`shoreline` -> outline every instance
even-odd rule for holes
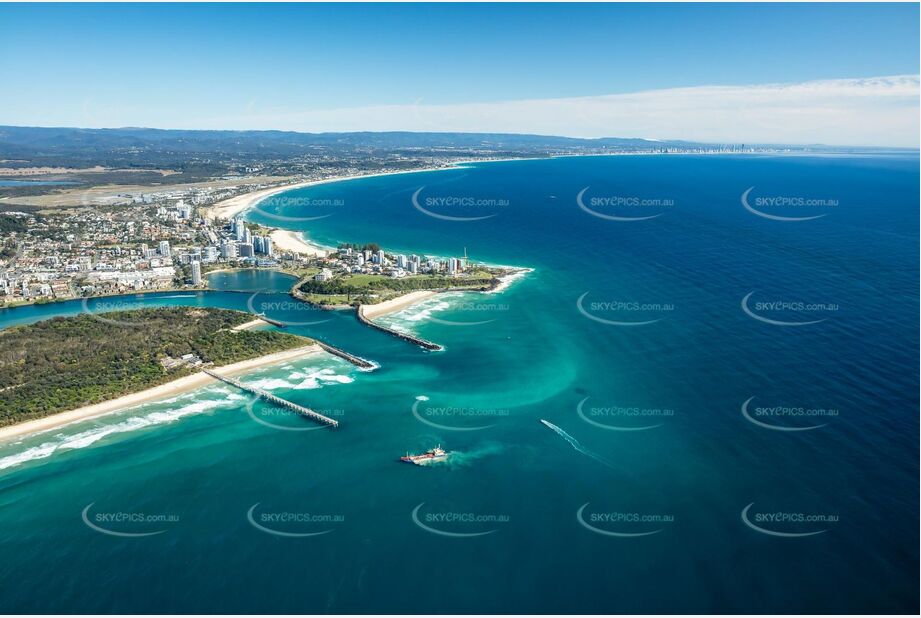
[[[457,289],[453,290],[421,290],[413,291],[379,303],[361,305],[364,317],[369,320],[398,312],[413,305],[441,294],[452,293],[469,293],[492,294],[502,293],[517,281],[534,272],[535,268],[515,267],[507,267],[511,270],[506,274],[498,277],[498,283],[490,289],[482,291]]]
[[[259,190],[223,200],[206,208],[203,215],[206,219],[231,219],[255,206],[258,202],[277,194],[291,190],[345,181],[394,175],[437,171],[455,169],[459,166],[470,162],[465,162],[443,167],[436,167],[353,175],[339,176],[317,180],[307,181]]]
[[[281,251],[285,251],[321,257],[326,257],[336,249],[327,247],[311,242],[304,238],[302,233],[290,230],[279,229],[275,229],[270,233],[270,237],[277,248]]]
[[[230,330],[237,332],[254,328],[265,325],[269,325],[270,324],[261,318],[256,318],[250,321],[231,328]]]
[[[184,394],[220,381],[200,371],[194,374],[186,376],[140,391],[98,403],[89,405],[12,425],[0,427],[0,443],[10,439],[57,429],[71,424],[96,418],[138,406],[143,404]],[[322,353],[322,348],[316,343],[282,351],[214,368],[223,375],[235,375],[266,366],[303,358]]]
[[[440,293],[439,291],[425,290],[416,290],[379,303],[361,305],[364,317],[370,320],[379,317],[397,312],[419,302],[426,300]]]

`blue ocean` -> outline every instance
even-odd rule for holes
[[[446,292],[379,319],[382,323],[444,345],[444,352],[428,352],[358,323],[353,312],[310,310],[286,296],[293,279],[275,272],[218,273],[210,280],[215,291],[118,297],[119,308],[166,305],[262,308],[291,332],[320,339],[375,362],[371,372],[323,354],[253,371],[241,380],[337,418],[339,429],[318,429],[221,384],[0,445],[0,612],[11,613],[915,613],[919,606],[919,333],[919,161],[917,153],[663,156],[580,157],[467,164],[453,169],[327,183],[266,199],[246,215],[256,222],[300,231],[317,244],[378,243],[390,252],[439,256],[530,269],[494,293]],[[0,327],[112,308],[112,298],[0,310]],[[447,462],[424,467],[401,464],[398,457],[438,446],[452,453]]]

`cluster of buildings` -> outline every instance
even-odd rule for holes
[[[324,268],[313,277],[317,281],[325,281],[333,278],[338,274],[367,274],[387,276],[394,278],[401,278],[409,275],[424,274],[438,274],[452,276],[460,275],[467,267],[466,250],[463,258],[452,257],[444,259],[416,255],[388,254],[381,250],[357,249],[347,246],[341,248],[334,254],[324,260]]]
[[[216,225],[197,215],[198,207],[181,199],[176,202],[149,204],[142,198],[138,203],[114,208],[99,207],[41,216],[24,212],[0,213],[17,231],[5,232],[0,239],[0,304],[6,304],[169,289],[186,286],[202,287],[204,274],[210,266],[269,267],[280,265],[278,259],[299,260],[293,253],[278,256],[269,235],[253,234],[240,218],[225,226]]]
[[[272,240],[269,235],[253,235],[241,216],[231,221],[230,228],[231,235],[222,239],[219,246],[221,258],[227,260],[237,258],[256,258],[257,253],[271,259],[274,252]]]
[[[28,212],[3,212],[0,217],[17,222],[0,234],[0,305],[200,286],[207,271],[216,267],[277,267],[281,263],[322,268],[317,278],[331,278],[340,274],[373,274],[398,278],[423,273],[458,275],[466,269],[466,258],[441,259],[345,248],[327,258],[310,258],[277,250],[268,234],[253,233],[259,226],[247,226],[241,217],[220,225],[201,216],[200,208],[243,193],[266,188],[263,183],[225,177],[209,186],[191,185],[131,191],[91,199],[92,204],[41,216]],[[337,159],[313,161],[309,177],[368,173],[367,154],[360,154],[351,163]],[[417,157],[391,158],[373,171],[392,171],[421,164]],[[426,162],[430,165],[449,165],[451,157]]]

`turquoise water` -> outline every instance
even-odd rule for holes
[[[209,288],[224,291],[260,292],[287,293],[296,281],[296,277],[279,272],[254,269],[247,270],[217,271],[205,275]]]
[[[262,202],[252,220],[304,230],[318,242],[376,242],[393,249],[470,258],[535,269],[497,295],[448,293],[381,320],[445,345],[445,352],[428,353],[358,324],[351,312],[313,311],[289,300],[286,277],[268,273],[221,276],[221,291],[136,296],[1,311],[2,326],[88,311],[165,304],[261,309],[294,332],[323,339],[380,364],[368,373],[328,356],[310,358],[246,375],[244,380],[340,419],[340,429],[322,431],[220,386],[0,447],[1,610],[12,612],[390,612],[403,613],[526,612],[916,612],[918,605],[918,156],[769,156],[604,157],[497,163],[316,186]],[[447,464],[423,468],[397,464],[396,457],[440,444],[454,453]]]

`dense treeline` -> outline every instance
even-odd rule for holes
[[[300,290],[306,294],[339,295],[349,294],[354,295],[372,293],[376,291],[392,291],[407,292],[419,290],[464,289],[485,289],[496,283],[496,278],[492,277],[472,278],[457,278],[436,276],[426,277],[408,277],[396,279],[382,276],[374,277],[368,281],[363,281],[359,284],[352,283],[350,278],[339,278],[326,281],[319,281],[309,280],[303,283]]]
[[[0,234],[7,234],[15,232],[20,233],[26,232],[28,230],[28,226],[26,222],[23,218],[17,216],[0,214]]]
[[[241,312],[209,308],[170,307],[58,318],[0,331],[0,425],[7,425],[107,400],[164,383],[193,372],[185,367],[166,371],[160,361],[167,356],[177,358],[187,354],[196,354],[204,361],[222,365],[308,344],[308,339],[275,331],[234,331],[228,330],[253,318]]]

